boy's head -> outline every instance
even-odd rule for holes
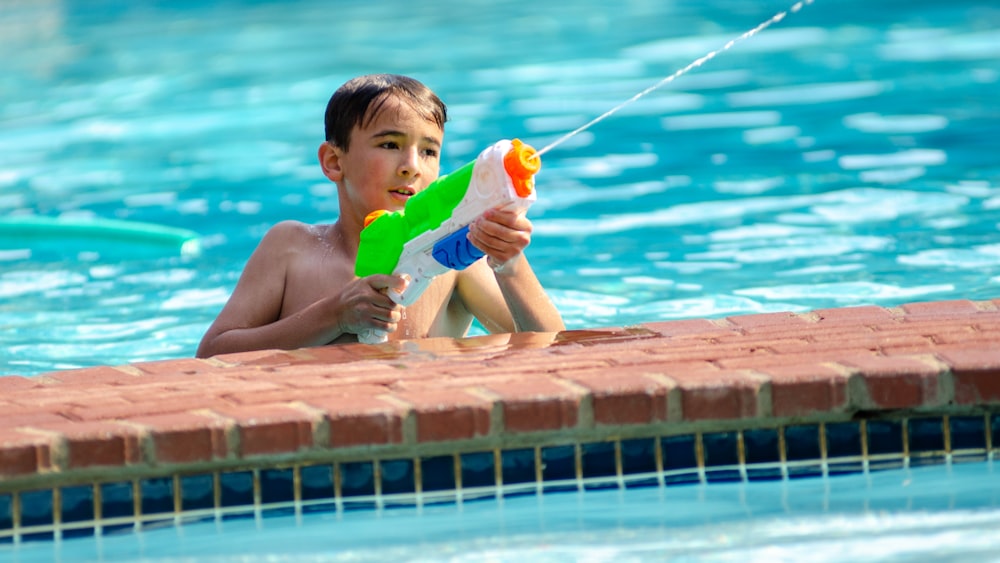
[[[387,101],[392,99],[405,103],[420,115],[429,121],[435,123],[443,130],[447,117],[446,106],[433,91],[417,80],[405,76],[390,74],[376,74],[357,77],[347,82],[334,93],[328,103],[325,114],[325,140],[345,150],[349,150],[350,133],[355,126],[363,127],[377,116]]]

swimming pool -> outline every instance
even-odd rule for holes
[[[321,111],[332,89],[358,72],[386,71],[413,74],[442,94],[452,111],[442,169],[455,169],[496,138],[519,136],[539,147],[788,6],[783,3],[577,3],[572,11],[553,3],[443,2],[414,15],[385,2],[330,10],[323,2],[130,5],[73,2],[4,6],[0,66],[8,102],[0,111],[0,209],[5,214],[118,219],[164,225],[201,234],[200,255],[125,252],[117,245],[28,246],[6,239],[0,249],[0,373],[31,375],[48,370],[189,356],[236,281],[245,259],[268,226],[285,218],[327,222],[337,215],[333,193],[314,163]],[[864,304],[891,305],[923,299],[991,299],[1000,280],[996,229],[1000,221],[995,106],[1000,78],[998,10],[971,2],[848,2],[811,6],[546,155],[530,256],[571,328]],[[978,413],[976,460],[952,466],[949,424],[937,422],[936,468],[908,468],[914,430],[897,420],[880,423],[900,443],[889,450],[893,469],[867,473],[868,457],[849,461],[854,475],[787,480],[772,464],[761,482],[742,482],[742,464],[721,468],[722,482],[619,490],[570,492],[421,507],[297,514],[284,500],[268,518],[242,517],[132,535],[69,539],[102,514],[131,531],[130,517],[151,515],[152,525],[172,524],[177,505],[216,506],[205,498],[261,491],[260,478],[303,486],[303,472],[332,474],[318,462],[286,468],[172,475],[172,480],[145,476],[0,495],[0,547],[20,558],[75,558],[233,556],[216,550],[323,534],[333,520],[358,534],[359,542],[343,546],[345,559],[397,554],[368,548],[369,523],[438,523],[451,533],[456,522],[490,529],[437,543],[424,537],[430,557],[543,557],[577,543],[588,557],[672,553],[725,559],[741,553],[793,555],[831,542],[867,557],[870,546],[843,536],[885,527],[884,553],[904,553],[944,529],[943,556],[961,557],[996,548],[980,531],[996,524],[993,469],[995,413]],[[533,471],[565,471],[565,443],[537,447]],[[342,465],[379,474],[385,460],[329,461],[343,479]],[[594,445],[598,467],[622,455],[626,446]],[[64,533],[62,541],[10,545],[37,524],[43,540]],[[673,519],[674,509],[709,512],[701,524]],[[387,464],[415,483],[415,460]],[[727,446],[750,430],[729,428],[714,437]],[[634,538],[648,524],[656,528],[652,545]],[[506,450],[497,450],[493,470],[504,474]],[[576,444],[576,458],[586,464],[588,444]],[[615,520],[589,527],[592,512]],[[510,534],[485,540],[498,523]],[[526,455],[514,449],[508,462],[515,467]],[[372,41],[382,29],[392,30],[391,40]],[[595,554],[594,543],[617,546]]]
[[[670,487],[573,491],[511,497],[499,501],[467,501],[461,504],[430,504],[419,507],[392,507],[371,511],[336,511],[221,519],[130,534],[64,540],[54,549],[50,544],[26,544],[10,552],[17,563],[58,560],[67,562],[101,560],[196,561],[600,561],[687,560],[710,561],[845,561],[926,560],[985,561],[996,554],[996,540],[983,532],[1000,525],[1000,493],[994,462],[927,467],[838,477]]]
[[[111,2],[43,2],[4,5],[0,66],[6,100],[0,113],[0,214],[124,219],[186,229],[201,234],[201,256],[123,255],[112,245],[37,248],[11,237],[0,238],[0,373],[31,375],[55,369],[190,356],[265,230],[279,220],[331,221],[337,213],[333,187],[321,175],[315,159],[324,105],[333,88],[360,72],[384,71],[414,74],[439,92],[452,109],[441,169],[453,170],[495,139],[517,136],[540,147],[787,7],[786,2],[754,3],[733,0],[705,6],[692,2],[577,3],[572,11],[557,3],[443,2],[416,11],[387,3],[330,8],[323,2],[151,3],[128,7]],[[863,304],[891,305],[919,300],[993,297],[1000,273],[996,100],[1000,91],[996,8],[976,2],[864,2],[815,3],[545,155],[539,202],[530,210],[537,232],[529,254],[571,329],[659,320]]]

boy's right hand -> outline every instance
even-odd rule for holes
[[[401,276],[375,274],[362,278],[356,279],[347,285],[340,294],[341,313],[340,318],[340,330],[345,333],[359,334],[373,330],[389,333],[394,332],[403,314],[403,307],[390,299],[387,292],[391,289],[400,292],[404,291],[409,282]]]

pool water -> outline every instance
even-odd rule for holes
[[[412,74],[436,90],[451,107],[441,169],[452,171],[499,138],[519,137],[540,148],[791,5],[782,1],[659,2],[534,2],[445,0],[424,6],[378,1],[335,6],[320,1],[144,2],[45,1],[0,4],[0,216],[35,215],[138,221],[199,232],[202,254],[120,253],[113,243],[36,246],[15,236],[0,237],[0,373],[30,375],[57,369],[188,356],[229,295],[247,258],[268,227],[287,218],[326,223],[338,217],[334,187],[321,174],[315,157],[327,97],[346,79],[367,72]],[[648,321],[841,306],[997,296],[1000,279],[1000,140],[1000,7],[977,1],[818,1],[547,153],[539,180],[539,201],[530,211],[536,232],[528,254],[570,328],[617,326]]]
[[[996,559],[997,540],[989,531],[1000,527],[1000,486],[994,461],[927,466],[834,477],[562,492],[455,503],[338,512],[267,514],[252,518],[210,520],[141,532],[0,547],[0,556],[9,555],[12,562],[129,560],[144,561],[603,561],[689,560],[708,561],[987,561]]]

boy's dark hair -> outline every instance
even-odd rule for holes
[[[426,119],[435,123],[443,130],[447,117],[446,107],[436,94],[421,82],[406,76],[391,74],[375,74],[361,76],[350,80],[343,85],[333,94],[328,103],[325,114],[325,140],[345,150],[349,149],[350,132],[355,125],[363,127],[374,119],[388,99],[395,98],[405,102]]]

